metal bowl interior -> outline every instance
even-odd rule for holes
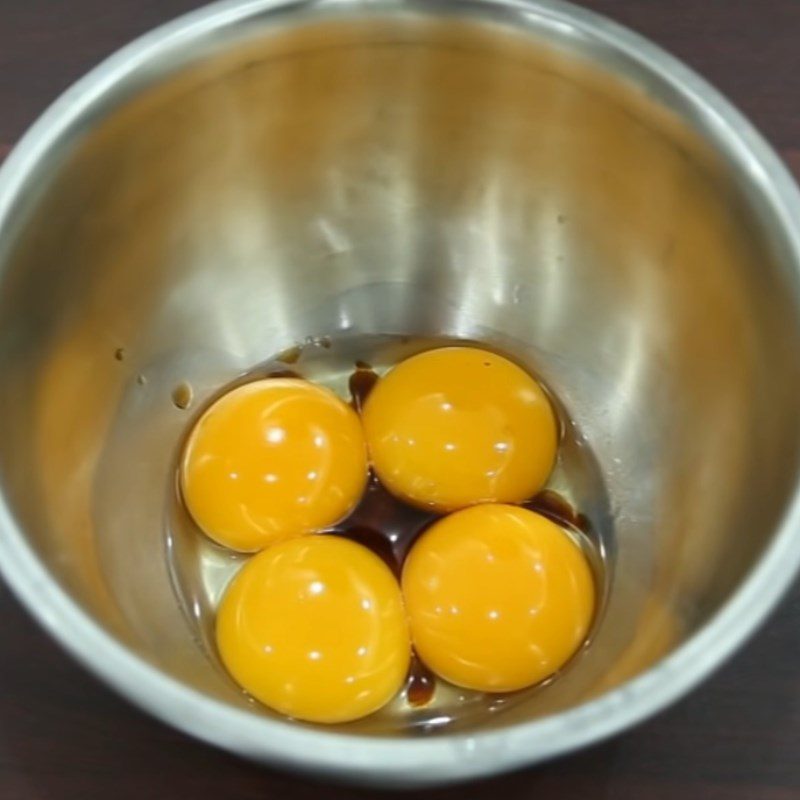
[[[462,779],[527,764],[599,739],[657,710],[700,680],[751,632],[787,586],[800,559],[799,478],[800,202],[790,178],[750,125],[701,80],[652,45],[591,14],[556,2],[386,2],[232,2],[210,7],[158,30],[117,54],[69,91],[37,123],[0,172],[0,478],[0,567],[32,612],[89,667],[153,714],[201,738],[258,760],[364,782],[415,785]],[[562,679],[491,714],[484,709],[419,730],[387,715],[332,729],[287,722],[247,702],[200,645],[177,601],[168,563],[165,509],[173,459],[188,418],[170,402],[173,386],[188,380],[198,402],[245,369],[306,336],[444,335],[483,340],[531,364],[564,403],[595,457],[609,509],[604,534],[614,572],[606,609],[591,646]]]

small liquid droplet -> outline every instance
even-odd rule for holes
[[[137,384],[141,386],[145,386],[147,382],[147,378],[142,374],[138,374],[136,380]]]
[[[303,352],[303,348],[298,344],[283,351],[277,356],[276,361],[289,365],[294,364],[298,362]]]
[[[184,381],[177,385],[172,392],[172,401],[176,408],[184,410],[189,408],[193,400],[193,390],[189,383]]]
[[[432,700],[436,687],[436,680],[434,675],[416,655],[413,655],[407,681],[406,696],[409,705],[417,708],[425,706]]]
[[[120,347],[115,350],[114,355],[115,360],[119,361],[123,361],[126,355],[125,348]]]

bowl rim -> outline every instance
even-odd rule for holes
[[[424,739],[381,738],[302,726],[233,708],[177,681],[129,649],[92,619],[45,568],[14,518],[4,492],[0,492],[0,569],[12,590],[49,634],[95,675],[154,716],[199,739],[257,761],[372,785],[422,786],[456,782],[531,765],[609,737],[658,712],[701,682],[756,630],[789,587],[800,565],[800,481],[769,545],[733,595],[695,635],[644,673],[573,709],[501,729],[464,733],[440,733]],[[65,91],[34,123],[0,167],[0,232],[10,219],[14,204],[51,146],[122,81],[146,73],[148,63],[257,16],[278,11],[287,14],[339,10],[367,13],[500,11],[522,31],[534,24],[561,27],[626,57],[641,73],[655,76],[701,120],[707,134],[742,169],[784,235],[792,262],[793,291],[800,309],[800,193],[784,164],[750,122],[703,78],[647,39],[594,12],[556,0],[372,0],[368,5],[351,0],[222,0],[161,25],[114,53]]]

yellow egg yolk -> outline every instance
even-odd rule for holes
[[[410,661],[409,635],[399,585],[387,566],[366,548],[331,534],[284,541],[254,556],[238,574],[223,597],[218,614],[216,632],[220,657],[234,679],[255,698],[282,714],[313,722],[334,723],[353,720],[374,712],[391,700],[404,684]]]
[[[436,522],[413,547],[403,569],[402,585],[414,647],[427,666],[444,679],[462,687],[489,692],[512,691],[541,682],[561,668],[584,642],[594,616],[595,588],[591,568],[579,547],[557,524],[525,508],[488,503],[460,511]]]
[[[253,382],[236,388],[216,401],[201,417],[188,438],[180,469],[181,490],[186,506],[199,527],[216,542],[239,551],[255,551],[281,540],[326,528],[346,516],[358,502],[365,487],[367,475],[366,447],[357,414],[331,391],[302,380],[276,378]]]
[[[413,505],[447,512],[480,502],[519,502],[532,496],[543,486],[553,468],[557,447],[558,432],[555,414],[541,386],[521,368],[497,354],[471,347],[448,347],[422,353],[397,365],[374,387],[365,404],[362,419],[373,468],[389,491]]]

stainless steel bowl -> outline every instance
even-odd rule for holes
[[[0,568],[38,621],[94,672],[144,709],[194,736],[259,761],[368,784],[419,785],[461,780],[529,764],[601,739],[652,714],[691,688],[743,642],[790,584],[800,558],[800,414],[800,198],[785,169],[751,125],[699,77],[648,42],[589,12],[548,0],[321,0],[310,2],[247,1],[216,4],[161,28],[114,55],[60,98],[30,130],[0,172],[0,480]],[[604,530],[614,574],[605,614],[592,646],[561,681],[499,709],[423,719],[422,731],[399,714],[336,729],[291,724],[249,704],[200,647],[177,596],[165,512],[173,453],[188,417],[169,401],[173,386],[188,380],[198,398],[267,355],[309,335],[355,336],[368,334],[444,334],[486,340],[532,362],[563,401],[594,454],[610,509]]]

